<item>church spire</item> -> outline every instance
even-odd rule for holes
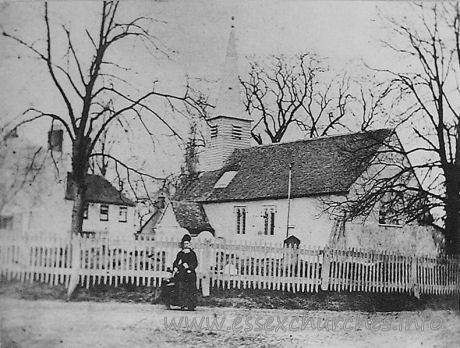
[[[230,34],[228,42],[226,55],[221,78],[219,92],[217,97],[216,106],[211,116],[211,119],[220,116],[225,116],[234,118],[249,119],[241,99],[241,92],[238,69],[238,58],[236,46],[235,30],[234,21],[234,17],[232,17],[232,22]]]
[[[223,167],[228,157],[237,149],[242,149],[250,147],[250,140],[251,120],[245,110],[241,99],[240,88],[240,83],[238,73],[238,60],[236,48],[236,42],[233,21],[232,17],[232,26],[230,34],[222,77],[220,81],[220,86],[215,108],[208,120],[209,128],[205,150],[200,158],[200,166],[203,171],[217,170]]]

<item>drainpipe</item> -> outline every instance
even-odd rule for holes
[[[292,172],[292,168],[293,164],[292,161],[289,165],[288,184],[288,198],[287,217],[286,234],[286,238],[290,237],[289,236],[289,231],[290,213],[291,194],[291,190]]]

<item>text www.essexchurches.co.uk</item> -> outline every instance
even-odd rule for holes
[[[431,317],[426,317],[419,315],[401,315],[397,317],[371,318],[364,315],[337,316],[330,318],[309,315],[293,316],[258,316],[249,315],[245,316],[237,316],[231,319],[224,317],[208,316],[196,317],[182,316],[178,318],[170,318],[164,317],[164,326],[166,330],[177,330],[181,329],[192,330],[226,331],[241,332],[259,332],[263,331],[272,332],[291,332],[311,330],[328,331],[356,331],[360,330],[379,331],[425,331],[430,330],[435,331],[440,329],[443,324],[443,320],[439,317],[435,316]]]

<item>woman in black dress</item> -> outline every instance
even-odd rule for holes
[[[181,244],[181,250],[179,251],[173,264],[173,274],[178,288],[178,297],[182,310],[186,307],[190,310],[194,310],[196,305],[196,274],[195,270],[198,264],[196,253],[191,248],[190,244],[191,238],[187,233],[182,239]]]

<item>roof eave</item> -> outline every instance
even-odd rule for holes
[[[126,206],[135,207],[136,205],[135,203],[131,201],[127,202],[119,202],[107,201],[90,199],[86,199],[86,201],[89,203],[102,204],[107,204],[121,206]],[[74,200],[73,198],[65,197],[65,200],[71,201],[75,201]]]
[[[201,200],[197,200],[198,203],[205,204],[217,203],[232,202],[245,202],[252,201],[271,200],[275,200],[288,199],[287,195],[278,195],[276,196],[271,196],[244,198],[231,198],[215,199]],[[340,191],[332,191],[316,193],[308,194],[300,194],[290,196],[291,199],[298,198],[312,198],[327,195],[341,195],[348,194],[350,190],[344,190]]]
[[[244,117],[233,116],[221,115],[217,115],[215,116],[209,117],[208,120],[211,120],[221,118],[225,118],[241,120],[245,121],[252,122],[252,120]]]

